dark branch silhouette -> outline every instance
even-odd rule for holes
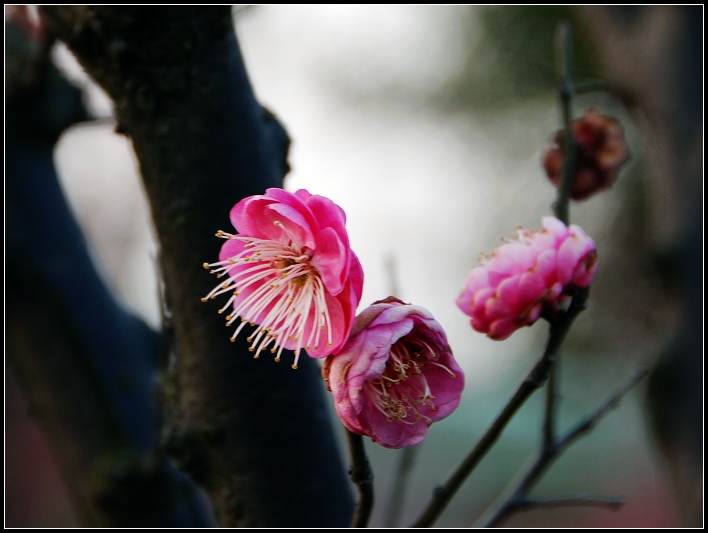
[[[230,230],[229,210],[241,198],[281,184],[287,168],[288,137],[274,116],[257,104],[243,66],[228,7],[146,7],[60,6],[41,8],[52,32],[69,46],[89,74],[106,90],[115,103],[117,130],[130,138],[138,159],[157,234],[168,329],[168,357],[157,357],[155,335],[131,318],[116,311],[103,286],[93,289],[92,272],[66,263],[69,256],[87,257],[76,226],[63,235],[60,216],[71,217],[55,184],[21,182],[30,161],[46,166],[41,176],[50,176],[52,138],[45,146],[45,158],[26,157],[14,171],[20,184],[9,209],[16,245],[8,255],[9,314],[18,360],[28,361],[24,381],[54,407],[43,427],[57,426],[57,432],[77,450],[59,454],[71,486],[78,482],[86,503],[85,522],[112,525],[179,525],[177,510],[158,506],[150,497],[170,497],[158,482],[148,484],[162,468],[189,486],[185,477],[169,467],[164,451],[208,493],[221,526],[345,526],[354,506],[329,422],[317,364],[304,360],[298,370],[266,360],[253,361],[244,341],[232,344],[215,305],[199,301],[215,282],[201,264],[217,259],[220,243],[214,236],[216,229]],[[153,521],[122,511],[93,522],[87,518],[106,502],[126,503],[140,501]],[[157,440],[154,381],[157,370],[165,372],[163,396],[167,407],[160,449]],[[52,368],[39,358],[49,356],[48,347],[57,346],[67,354],[67,361],[52,360]],[[104,486],[97,487],[82,479],[105,469]],[[180,525],[204,525],[210,522],[195,515]],[[22,125],[27,117],[19,114],[16,123]],[[63,391],[70,404],[59,402]],[[123,386],[128,378],[134,387]]]

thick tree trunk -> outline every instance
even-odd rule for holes
[[[75,6],[42,8],[54,33],[67,43],[89,73],[114,99],[119,131],[131,138],[138,159],[157,233],[171,343],[170,361],[164,388],[170,415],[163,435],[165,447],[182,468],[209,493],[219,522],[225,526],[347,526],[352,512],[352,498],[330,426],[317,365],[308,358],[297,371],[265,359],[253,361],[244,339],[232,345],[216,304],[199,301],[216,282],[200,265],[216,260],[221,242],[213,236],[217,229],[230,230],[228,212],[239,199],[281,184],[287,165],[288,137],[273,116],[258,105],[250,88],[233,30],[230,7],[129,7]]]

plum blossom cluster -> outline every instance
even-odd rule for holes
[[[471,325],[477,331],[497,340],[506,339],[517,329],[534,323],[544,310],[555,311],[566,298],[571,287],[585,288],[591,283],[597,268],[597,254],[594,242],[576,225],[567,226],[555,217],[543,217],[543,231],[519,229],[515,242],[507,243],[482,260],[482,264],[472,270],[467,279],[463,290],[456,302],[459,308],[471,318]]]
[[[426,309],[389,297],[370,306],[357,317],[349,340],[339,352],[328,357],[322,369],[323,376],[334,397],[336,411],[345,426],[354,433],[367,436],[384,447],[395,448],[417,444],[424,439],[431,424],[450,415],[458,406],[464,385],[464,374],[452,356],[445,333],[440,325]]]
[[[620,168],[630,157],[621,125],[616,120],[589,109],[579,118],[573,122],[573,135],[577,150],[570,198],[574,200],[582,200],[599,191],[609,188],[615,181]],[[563,131],[558,131],[555,135],[553,144],[545,153],[543,163],[549,179],[557,188],[561,184],[565,152]]]
[[[362,292],[363,274],[358,258],[350,248],[343,210],[327,198],[301,190],[291,193],[271,187],[265,194],[248,197],[237,203],[230,212],[230,219],[238,234],[219,231],[216,236],[226,240],[221,249],[218,262],[203,265],[222,280],[202,301],[227,293],[231,296],[219,312],[229,311],[226,316],[227,326],[241,319],[231,338],[233,342],[248,322],[257,327],[248,337],[254,357],[258,358],[263,350],[270,349],[279,361],[283,349],[295,350],[293,368],[297,368],[298,359],[303,348],[310,357],[322,358],[338,350],[347,341]]]
[[[362,294],[363,274],[359,261],[349,246],[344,212],[329,199],[301,190],[291,194],[281,189],[268,189],[264,195],[251,196],[237,203],[229,214],[237,234],[218,231],[217,236],[226,240],[221,249],[218,262],[203,265],[223,280],[202,300],[206,301],[222,294],[231,295],[219,312],[226,313],[227,326],[240,320],[231,338],[233,342],[248,323],[254,328],[247,339],[256,359],[265,349],[275,354],[278,362],[284,349],[295,351],[294,369],[302,349],[311,357],[327,358],[323,368],[323,376],[334,396],[336,410],[346,427],[357,434],[368,436],[385,447],[394,448],[416,444],[424,438],[431,424],[448,416],[458,406],[464,384],[464,374],[454,359],[442,327],[424,308],[404,303],[392,297],[375,303],[355,318],[355,311]]]

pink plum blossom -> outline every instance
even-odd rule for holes
[[[310,357],[323,358],[339,349],[346,342],[353,325],[356,308],[360,300],[363,286],[363,273],[358,259],[350,248],[343,210],[330,200],[302,189],[292,193],[272,187],[265,194],[248,197],[237,203],[230,212],[230,219],[238,234],[219,231],[216,236],[226,239],[221,249],[218,262],[204,265],[219,277],[228,276],[201,301],[231,292],[230,298],[219,312],[232,308],[226,319],[229,326],[240,317],[240,323],[231,337],[232,342],[248,322],[258,326],[247,339],[256,358],[268,347],[279,362],[282,349],[295,350],[293,368],[297,368],[300,352],[303,348]]]
[[[594,242],[576,225],[567,226],[555,217],[543,217],[543,231],[527,230],[518,230],[516,241],[505,244],[483,260],[481,265],[472,270],[456,303],[465,314],[471,317],[471,325],[477,331],[497,340],[505,339],[521,327],[533,324],[544,310],[555,311],[567,298],[571,287],[584,288],[589,286],[597,269],[597,254]]]
[[[344,347],[327,358],[322,370],[323,376],[334,397],[336,411],[347,429],[357,434],[369,436],[372,440],[388,448],[399,448],[416,444],[424,439],[431,424],[450,415],[458,405],[464,385],[464,374],[454,359],[443,329],[427,310],[421,307],[404,303],[392,296],[370,306],[357,317],[350,338]]]

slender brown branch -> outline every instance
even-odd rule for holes
[[[580,421],[561,438],[542,449],[537,457],[523,473],[519,475],[505,492],[501,499],[501,503],[494,506],[480,519],[476,525],[482,527],[492,527],[497,525],[513,511],[521,507],[531,507],[534,500],[527,498],[526,495],[553,461],[559,457],[571,443],[581,436],[589,432],[600,419],[612,408],[617,406],[621,398],[641,379],[647,374],[647,369],[640,369],[633,374],[629,380],[609,397],[592,413]],[[569,506],[572,498],[562,498],[567,501]]]
[[[552,207],[555,215],[567,225],[569,221],[569,198],[572,187],[576,154],[576,148],[572,128],[572,101],[574,90],[572,79],[573,50],[572,43],[572,29],[568,23],[564,22],[559,25],[556,32],[556,67],[558,78],[558,93],[562,116],[565,153],[564,156],[562,180],[558,192],[556,201]],[[555,440],[555,415],[557,395],[556,391],[557,383],[556,374],[558,370],[555,366],[550,372],[547,388],[543,427],[543,446],[547,446]]]
[[[373,473],[371,468],[364,447],[363,437],[348,430],[346,431],[349,446],[351,466],[349,472],[352,482],[356,485],[359,497],[357,501],[351,526],[356,528],[367,527],[373,506],[374,499],[373,486]]]
[[[447,480],[435,489],[428,505],[413,527],[430,527],[437,519],[465,480],[492,446],[515,413],[523,405],[530,395],[546,381],[556,359],[558,351],[572,323],[578,314],[584,309],[588,293],[588,289],[576,290],[568,309],[551,322],[549,339],[544,354],[517,389],[511,398],[469,454]]]
[[[648,369],[640,368],[633,374],[627,382],[604,401],[595,411],[579,422],[562,437],[558,440],[557,445],[559,453],[569,446],[572,442],[584,434],[590,431],[605,414],[611,409],[617,407],[621,399],[643,378],[647,375]]]
[[[555,416],[557,396],[556,388],[559,360],[550,370],[549,377],[546,387],[546,399],[543,426],[543,441],[542,446],[546,446],[553,442],[556,438],[555,427],[556,416]]]

